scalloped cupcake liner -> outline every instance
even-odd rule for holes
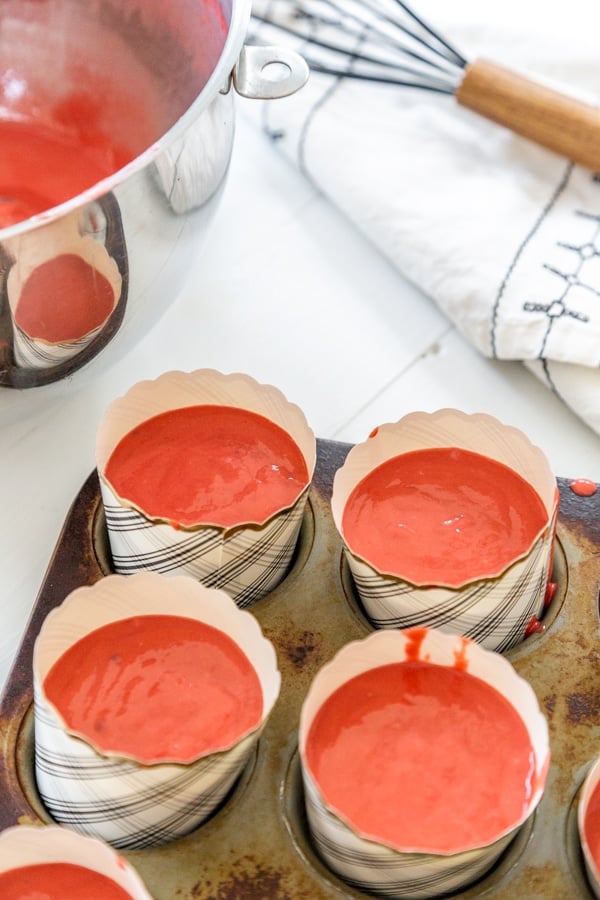
[[[306,743],[312,722],[323,703],[342,685],[360,673],[391,663],[415,659],[410,629],[372,632],[367,638],[346,644],[315,676],[303,703],[300,720],[299,746],[306,810],[310,833],[319,855],[330,868],[349,884],[384,896],[417,900],[437,897],[466,887],[491,868],[536,808],[542,797],[550,761],[548,726],[532,688],[503,656],[461,636],[450,635],[431,628],[414,630],[425,635],[420,645],[419,659],[452,667],[457,658],[465,658],[468,672],[489,684],[507,699],[518,713],[527,728],[536,756],[535,790],[522,817],[493,842],[483,846],[446,855],[415,851],[411,848],[404,852],[362,836],[326,803],[306,760]]]
[[[407,628],[422,624],[469,637],[491,650],[506,651],[524,640],[530,622],[541,619],[545,606],[545,593],[551,571],[558,507],[556,480],[542,451],[531,443],[524,433],[486,414],[467,414],[451,408],[430,413],[411,413],[397,422],[382,425],[371,438],[353,447],[335,476],[332,497],[332,512],[355,587],[370,621],[376,628]],[[417,585],[398,576],[382,573],[354,552],[345,540],[342,525],[344,506],[353,488],[370,472],[389,459],[407,452],[432,447],[457,447],[475,452],[500,462],[517,472],[537,491],[546,509],[547,521],[528,551],[501,571],[454,588],[437,584]]]
[[[132,576],[109,575],[91,587],[77,588],[45,619],[34,647],[34,726],[36,783],[43,803],[54,820],[79,832],[103,839],[115,847],[127,850],[158,846],[186,834],[206,820],[228,794],[250,758],[277,699],[281,681],[274,647],[263,635],[256,619],[250,613],[240,610],[226,593],[209,588],[188,577],[166,579],[155,573],[140,573]],[[92,742],[70,731],[44,692],[43,680],[55,661],[80,638],[103,625],[135,615],[179,615],[205,622],[225,633],[240,646],[258,674],[263,692],[263,715],[258,727],[248,734],[241,734],[233,747],[188,762],[159,762],[147,763],[97,749]]]
[[[112,559],[116,572],[127,575],[140,571],[155,571],[165,575],[184,574],[200,580],[207,585],[226,590],[240,607],[246,607],[266,595],[282,581],[289,569],[297,543],[316,459],[316,440],[301,410],[273,386],[260,384],[249,376],[239,373],[226,375],[211,369],[202,369],[191,372],[167,372],[155,380],[138,383],[109,407],[99,427],[97,441],[97,462]],[[238,407],[260,414],[285,430],[301,449],[308,471],[308,482],[293,504],[276,512],[264,523],[241,522],[229,530],[204,523],[188,528],[176,528],[169,523],[154,520],[116,493],[103,474],[111,453],[123,436],[143,421],[168,410],[204,404]]]
[[[84,350],[101,332],[104,326],[100,326],[77,341],[50,343],[33,338],[28,335],[17,325],[13,322],[13,351],[17,365],[24,368],[46,369],[71,359]]]
[[[376,854],[371,847],[365,847],[366,842],[354,834],[323,804],[318,789],[308,774],[303,772],[303,779],[309,828],[317,852],[329,866],[350,884],[387,897],[411,900],[427,900],[463,889],[484,875],[491,868],[515,837],[512,833],[500,839],[485,853],[478,851],[465,852],[455,859],[445,856],[443,864],[436,858],[417,853],[397,853],[394,859],[389,853]]]
[[[305,508],[307,492],[303,493],[292,508],[277,515],[261,528],[240,528],[230,533],[208,526],[188,531],[174,529],[171,525],[152,522],[135,509],[123,505],[106,482],[101,478],[100,485],[114,569],[118,574],[129,575],[142,571],[153,571],[166,576],[185,575],[197,579],[207,586],[225,590],[242,609],[260,599],[277,586],[287,574],[297,544]]]
[[[131,896],[132,900],[153,900],[133,866],[104,842],[95,838],[80,835],[70,829],[58,825],[38,826],[19,825],[6,829],[0,835],[0,872],[6,872],[17,868],[42,864],[65,863],[84,867],[111,879]]]

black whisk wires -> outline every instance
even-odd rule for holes
[[[430,26],[402,0],[254,0],[252,15],[255,22],[273,27],[297,38],[300,51],[312,70],[336,76],[424,89],[453,95],[461,81],[467,61],[452,44]]]
[[[454,46],[424,20],[403,0],[253,0],[254,38],[263,43],[278,43],[264,37],[282,37],[284,32],[295,37],[295,49],[303,56],[312,70],[347,79],[357,79],[454,95],[455,103],[594,172],[600,172],[600,109],[598,104],[582,100],[487,58],[466,59]]]

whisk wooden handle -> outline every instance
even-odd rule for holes
[[[542,85],[488,60],[482,59],[469,64],[456,94],[457,101],[462,105],[563,156],[596,172],[600,172],[600,109]]]

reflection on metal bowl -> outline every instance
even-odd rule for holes
[[[36,208],[36,199],[46,185],[59,184],[51,175],[52,160],[42,158],[33,175],[20,163],[5,163],[0,152],[0,421],[26,415],[45,405],[52,394],[91,376],[124,355],[157,320],[180,291],[215,212],[226,178],[233,143],[235,90],[248,96],[283,96],[301,88],[309,72],[301,57],[279,48],[244,47],[251,0],[183,0],[173,5],[154,0],[44,0],[6,0],[0,12],[2,75],[0,79],[0,129],[42,125],[50,135],[53,129],[73,145],[75,162],[90,152],[107,173],[71,195],[58,192]],[[283,52],[286,74],[278,84],[261,75],[267,64],[280,61]],[[31,192],[20,197],[10,178],[26,179]],[[101,314],[98,310],[100,279],[109,298]],[[29,217],[7,218],[13,209],[30,211]],[[74,261],[81,270],[81,281],[75,281]],[[44,294],[32,300],[33,284]]]

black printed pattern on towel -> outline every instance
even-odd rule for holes
[[[540,357],[543,357],[548,336],[552,327],[553,322],[563,316],[569,316],[583,323],[590,322],[590,316],[569,307],[569,295],[574,287],[579,287],[589,291],[600,298],[600,291],[591,284],[586,283],[584,267],[587,261],[600,256],[600,247],[597,242],[600,235],[600,216],[576,210],[575,215],[591,220],[593,227],[590,240],[579,244],[574,244],[560,241],[557,245],[573,252],[575,256],[572,271],[563,271],[549,264],[545,264],[545,268],[555,274],[562,281],[558,288],[556,297],[549,302],[545,303],[526,302],[523,306],[524,311],[545,313],[548,319],[548,329],[540,351]]]
[[[598,344],[585,336],[587,327],[597,334],[600,328],[600,195],[597,178],[568,163],[548,202],[519,246],[499,287],[492,311],[490,337],[491,355],[496,358],[510,358],[509,331],[511,320],[524,313],[532,322],[536,343],[527,358],[542,360],[561,360],[558,349],[561,342],[572,344],[580,335],[582,343]],[[573,207],[566,193],[570,187],[575,195],[589,197],[588,209]],[[600,365],[600,347],[596,356],[591,349],[581,364]],[[524,296],[524,286],[519,282],[520,268],[527,268],[528,296]],[[574,180],[580,182],[574,189]]]

